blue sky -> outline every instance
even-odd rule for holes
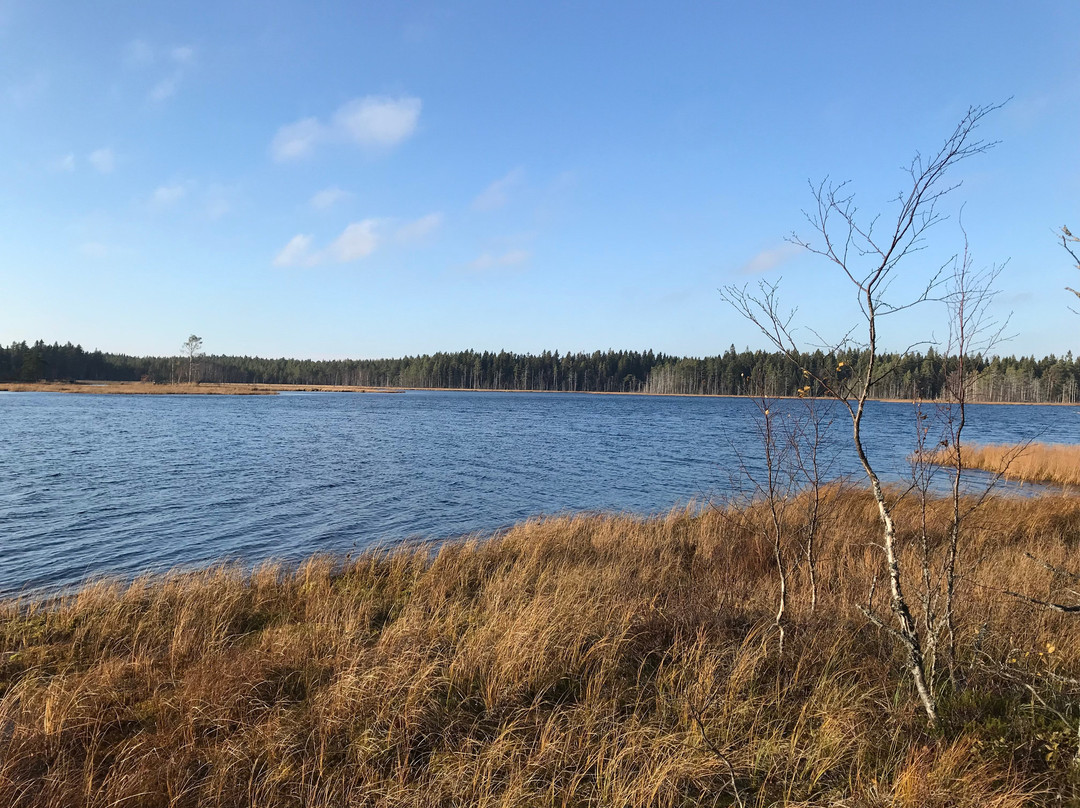
[[[937,148],[969,106],[1011,100],[979,130],[998,147],[958,167],[945,221],[908,265],[914,278],[961,249],[960,210],[977,266],[1005,263],[996,309],[1013,317],[1005,353],[1059,353],[1080,348],[1065,286],[1080,283],[1053,231],[1064,223],[1080,231],[1080,3],[910,3],[362,2],[65,3],[0,0],[0,342],[44,339],[127,353],[174,354],[190,332],[203,336],[208,352],[321,358],[394,356],[466,348],[521,351],[633,348],[699,356],[766,343],[721,301],[718,287],[776,279],[803,322],[831,338],[857,321],[850,294],[833,268],[784,242],[793,231],[809,234],[801,211],[812,203],[807,180],[850,180],[863,210],[888,213],[913,153]],[[945,336],[942,307],[929,304],[886,327],[888,348]]]

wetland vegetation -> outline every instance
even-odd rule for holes
[[[440,805],[691,805],[1005,806],[1078,804],[1076,679],[1080,676],[1080,620],[1034,602],[1066,600],[1080,529],[1080,501],[1070,498],[990,499],[969,518],[970,555],[957,599],[955,660],[937,662],[939,722],[929,727],[906,676],[903,649],[857,610],[879,572],[879,514],[869,494],[831,489],[817,545],[817,605],[811,605],[805,562],[791,570],[785,648],[778,653],[773,621],[777,588],[772,543],[759,529],[761,504],[656,517],[578,516],[527,522],[495,538],[340,558],[316,557],[297,567],[230,568],[87,586],[76,594],[46,602],[7,601],[0,609],[0,803],[13,806]],[[927,537],[935,547],[947,542],[952,502],[935,499],[926,513]],[[914,527],[899,535],[903,565],[917,570],[922,537]],[[789,510],[784,533],[792,558],[799,558],[803,510]],[[920,525],[919,503],[908,497],[895,510],[899,524]],[[1002,590],[1035,596],[1026,602]]]

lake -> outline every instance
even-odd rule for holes
[[[89,576],[122,575],[231,560],[250,563],[270,558],[294,561],[317,552],[343,553],[411,538],[439,539],[499,529],[533,516],[574,511],[663,512],[677,505],[727,496],[740,485],[740,467],[761,468],[754,403],[746,399],[508,393],[408,392],[399,394],[290,393],[277,396],[133,396],[0,393],[0,593],[43,593],[74,584]],[[1080,411],[1070,406],[970,405],[967,437],[973,442],[1012,442],[1032,438],[1050,442],[1080,443]],[[912,404],[871,403],[866,419],[866,439],[883,475],[896,480],[906,474],[915,423]],[[830,445],[836,454],[835,473],[859,473],[848,445],[850,427],[838,413]],[[777,411],[797,412],[801,401],[778,402]]]

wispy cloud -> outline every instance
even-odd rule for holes
[[[510,268],[522,265],[530,259],[531,255],[528,251],[520,249],[514,249],[498,254],[485,252],[476,259],[466,265],[466,269],[472,272],[488,272],[494,270]]]
[[[302,157],[310,153],[317,142],[324,138],[324,128],[316,118],[308,118],[280,128],[271,143],[270,150],[273,157],[278,163]]]
[[[39,72],[33,75],[9,85],[6,89],[5,95],[10,102],[16,106],[21,107],[31,103],[44,96],[48,89],[50,82],[47,73]]]
[[[49,163],[49,170],[58,173],[70,173],[75,171],[76,165],[75,153],[70,152],[65,155],[56,158]]]
[[[761,250],[739,269],[740,274],[761,274],[772,270],[786,263],[796,256],[803,252],[803,248],[790,242]]]
[[[96,260],[125,258],[134,255],[135,251],[130,248],[108,240],[104,240],[99,236],[90,235],[86,240],[80,242],[76,248],[77,253],[86,258]]]
[[[203,211],[206,217],[212,220],[218,220],[233,211],[236,190],[223,185],[213,184],[207,188],[204,200]]]
[[[178,64],[185,65],[192,63],[195,57],[195,49],[189,45],[172,47],[169,54],[172,61]]]
[[[324,251],[325,259],[335,263],[348,263],[362,259],[373,253],[378,245],[379,241],[376,230],[380,222],[374,218],[365,220],[348,225],[340,236]]]
[[[159,185],[150,195],[148,201],[150,207],[159,211],[179,206],[183,202],[186,210],[211,220],[220,219],[232,211],[235,189],[229,186],[216,183],[205,184],[195,180],[182,180]]]
[[[175,73],[158,82],[153,86],[148,95],[149,99],[156,102],[161,102],[175,95],[179,86],[180,81],[180,77],[179,73]]]
[[[329,263],[341,264],[354,262],[371,255],[379,245],[380,240],[377,230],[380,226],[382,220],[374,219],[366,219],[348,225],[338,238],[322,250],[312,250],[313,237],[306,234],[299,234],[293,237],[272,261],[276,267],[311,267]]]
[[[387,149],[397,145],[412,135],[418,124],[422,103],[419,98],[407,97],[366,96],[348,102],[340,107],[326,123],[314,117],[309,117],[281,127],[275,135],[270,145],[270,154],[275,161],[283,162],[307,156],[319,145],[325,143],[346,143],[370,149]]]
[[[395,237],[400,243],[410,244],[422,241],[442,225],[444,218],[442,213],[432,213],[412,221],[399,225],[395,233]]]
[[[109,174],[115,169],[115,156],[113,151],[109,148],[101,148],[94,151],[88,156],[88,160],[94,169],[103,174]]]
[[[337,204],[353,197],[352,193],[337,187],[330,187],[321,190],[312,196],[309,203],[313,208],[320,210],[325,210],[330,208]]]
[[[142,39],[134,39],[127,43],[124,48],[124,62],[128,67],[139,68],[150,66],[155,62],[157,54],[154,47],[149,43]]]
[[[312,239],[311,235],[298,234],[290,240],[274,259],[273,265],[281,267],[308,266],[312,265],[311,260],[313,256],[310,250]]]
[[[1029,291],[1018,291],[1002,295],[999,302],[1009,305],[1024,305],[1034,299],[1033,293]]]
[[[505,205],[509,199],[509,192],[523,180],[524,170],[519,167],[510,171],[507,175],[496,180],[486,187],[473,201],[472,206],[475,210],[486,211],[497,209]]]
[[[312,267],[327,264],[346,264],[362,260],[370,256],[385,244],[412,245],[422,240],[442,225],[443,217],[441,213],[432,213],[414,220],[404,222],[383,218],[369,218],[349,224],[338,237],[323,249],[313,249],[313,237],[307,234],[298,234],[290,240],[274,259],[273,264],[280,267]]]
[[[178,183],[176,184],[159,186],[151,196],[151,203],[158,207],[167,207],[184,198],[187,194],[191,186],[191,183]]]
[[[147,97],[151,102],[160,103],[174,96],[177,92],[188,70],[194,65],[196,58],[196,49],[190,45],[179,45],[168,47],[158,47],[142,39],[136,39],[126,44],[124,52],[124,62],[130,68],[145,70],[165,71],[149,90]]]
[[[393,146],[412,135],[416,128],[421,110],[421,99],[409,97],[395,99],[386,97],[371,96],[349,102],[338,109],[334,116],[334,129],[340,131],[356,144],[363,146],[388,147]]]

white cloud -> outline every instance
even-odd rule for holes
[[[313,195],[310,201],[310,205],[315,208],[321,210],[327,209],[338,203],[353,197],[353,194],[338,187],[330,187],[320,191]]]
[[[494,210],[506,204],[509,198],[509,192],[512,188],[520,183],[524,176],[524,171],[520,167],[514,169],[503,177],[493,182],[476,197],[472,204],[473,208],[481,211]]]
[[[175,95],[180,82],[180,74],[176,73],[158,82],[151,90],[148,95],[149,99],[156,102],[161,102]]]
[[[187,193],[191,183],[179,183],[181,184],[164,185],[157,188],[153,193],[151,199],[153,204],[160,207],[164,207],[172,204],[183,198]]]
[[[142,39],[135,39],[125,47],[124,61],[129,68],[145,69],[160,65],[164,67],[172,66],[167,74],[154,83],[147,96],[150,101],[160,103],[174,96],[177,92],[187,71],[195,63],[196,51],[192,45],[178,45],[168,48],[160,48]]]
[[[294,236],[278,254],[273,261],[275,266],[288,267],[310,267],[330,263],[338,264],[355,262],[372,254],[379,245],[380,239],[377,231],[384,221],[372,218],[349,224],[337,239],[323,250],[312,251],[312,237],[305,234]]]
[[[395,236],[399,242],[408,244],[420,241],[440,227],[443,222],[443,214],[436,212],[427,215],[401,225],[396,229]]]
[[[69,173],[74,171],[76,166],[76,159],[74,153],[68,153],[50,162],[49,167],[50,170],[58,173]]]
[[[293,237],[277,255],[273,262],[275,266],[288,267],[310,267],[327,264],[343,264],[356,262],[370,256],[386,243],[408,246],[422,240],[442,225],[443,217],[442,213],[432,213],[414,220],[400,223],[384,218],[368,218],[349,224],[338,237],[323,249],[313,250],[313,237],[306,234],[299,234]],[[521,258],[511,252],[499,257],[506,266],[529,258],[526,253]]]
[[[272,263],[276,266],[284,267],[299,266],[312,266],[312,256],[309,251],[312,240],[310,235],[298,234],[292,238],[284,248],[278,254]]]
[[[195,55],[195,51],[192,46],[186,45],[184,46],[175,46],[170,52],[170,56],[173,61],[179,64],[190,64],[194,59]]]
[[[741,274],[759,274],[767,272],[785,263],[803,251],[798,245],[788,243],[765,249],[756,254],[752,259],[742,266],[739,270]]]
[[[324,129],[316,118],[307,118],[295,123],[280,128],[271,143],[270,150],[274,160],[281,162],[306,156],[324,136]]]
[[[416,128],[422,105],[420,99],[411,97],[393,98],[378,96],[370,96],[351,101],[339,108],[333,117],[333,128],[355,143],[362,146],[391,147],[411,136]]]
[[[513,249],[501,254],[484,253],[465,267],[475,272],[482,272],[491,270],[518,266],[528,261],[531,256],[529,252],[519,249]]]
[[[378,238],[375,231],[379,220],[367,219],[360,222],[353,223],[347,226],[345,230],[329,247],[325,252],[327,258],[338,263],[348,263],[368,256],[375,250],[378,244]]]
[[[271,142],[270,153],[274,160],[281,162],[306,156],[320,143],[349,143],[366,148],[390,148],[405,140],[415,132],[422,107],[421,99],[413,97],[368,96],[350,101],[338,108],[327,124],[312,116],[280,128]]]
[[[112,150],[108,148],[100,148],[91,153],[88,157],[89,162],[100,174],[109,174],[114,170],[115,164],[115,156]]]

